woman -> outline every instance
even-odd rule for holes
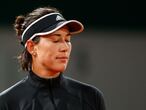
[[[102,93],[96,88],[92,86],[80,82],[64,76],[62,73],[66,69],[70,55],[71,50],[72,46],[70,41],[72,35],[77,34],[83,31],[84,27],[79,21],[75,20],[65,20],[58,10],[52,7],[41,7],[43,8],[38,8],[34,10],[26,16],[19,16],[16,18],[14,26],[16,31],[16,34],[24,48],[24,51],[20,54],[19,59],[22,69],[28,72],[28,76],[23,79],[8,89],[4,91],[0,94],[0,110],[105,110],[105,106]]]

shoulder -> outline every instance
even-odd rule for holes
[[[23,94],[18,92],[19,91],[23,88],[23,87],[25,80],[23,80],[25,79],[21,80],[12,86],[5,90],[0,93],[0,110],[7,110],[9,106],[10,105],[16,102],[19,102],[19,98],[18,100],[20,94],[21,95]]]
[[[6,100],[9,98],[10,99],[12,97],[17,97],[18,94],[19,96],[18,91],[20,90],[24,90],[22,89],[26,86],[25,85],[26,78],[25,78],[21,80],[10,87],[0,93],[0,102],[1,100],[1,99]]]
[[[103,95],[102,91],[98,88],[93,85],[79,81],[75,79],[65,76],[65,78],[67,82],[68,85],[74,89],[76,89],[82,91],[87,91],[85,93],[89,94],[94,93],[94,94]]]
[[[80,99],[82,99],[85,104],[86,102],[86,105],[91,105],[98,109],[99,110],[105,110],[104,94],[103,93],[101,90],[93,85],[82,82],[79,81],[68,77],[65,77],[67,84],[71,91],[73,94],[73,92],[76,93],[80,94],[79,97],[83,97]]]

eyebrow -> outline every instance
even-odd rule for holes
[[[61,38],[61,34],[55,33],[51,33],[53,34],[49,34],[51,35],[47,38],[52,39],[60,39]],[[72,34],[68,33],[65,35],[65,38],[71,38],[70,34],[71,35]]]

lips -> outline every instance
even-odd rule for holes
[[[65,60],[69,58],[65,56],[58,56],[60,57],[56,57],[56,59],[64,59]]]
[[[63,56],[56,57],[57,60],[62,63],[67,63],[68,61],[68,57],[64,56]]]

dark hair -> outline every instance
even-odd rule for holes
[[[39,18],[45,15],[50,13],[59,12],[59,10],[53,7],[40,7],[36,9],[29,13],[25,16],[21,15],[17,16],[14,24],[14,28],[16,32],[16,35],[20,43],[21,43],[21,36],[24,30],[33,22]],[[26,48],[25,48],[19,56],[17,57],[21,66],[22,70],[27,71],[29,71],[31,68],[32,61],[32,57],[30,53],[28,52]],[[36,43],[40,42],[39,41],[39,37],[36,37],[32,40]]]

